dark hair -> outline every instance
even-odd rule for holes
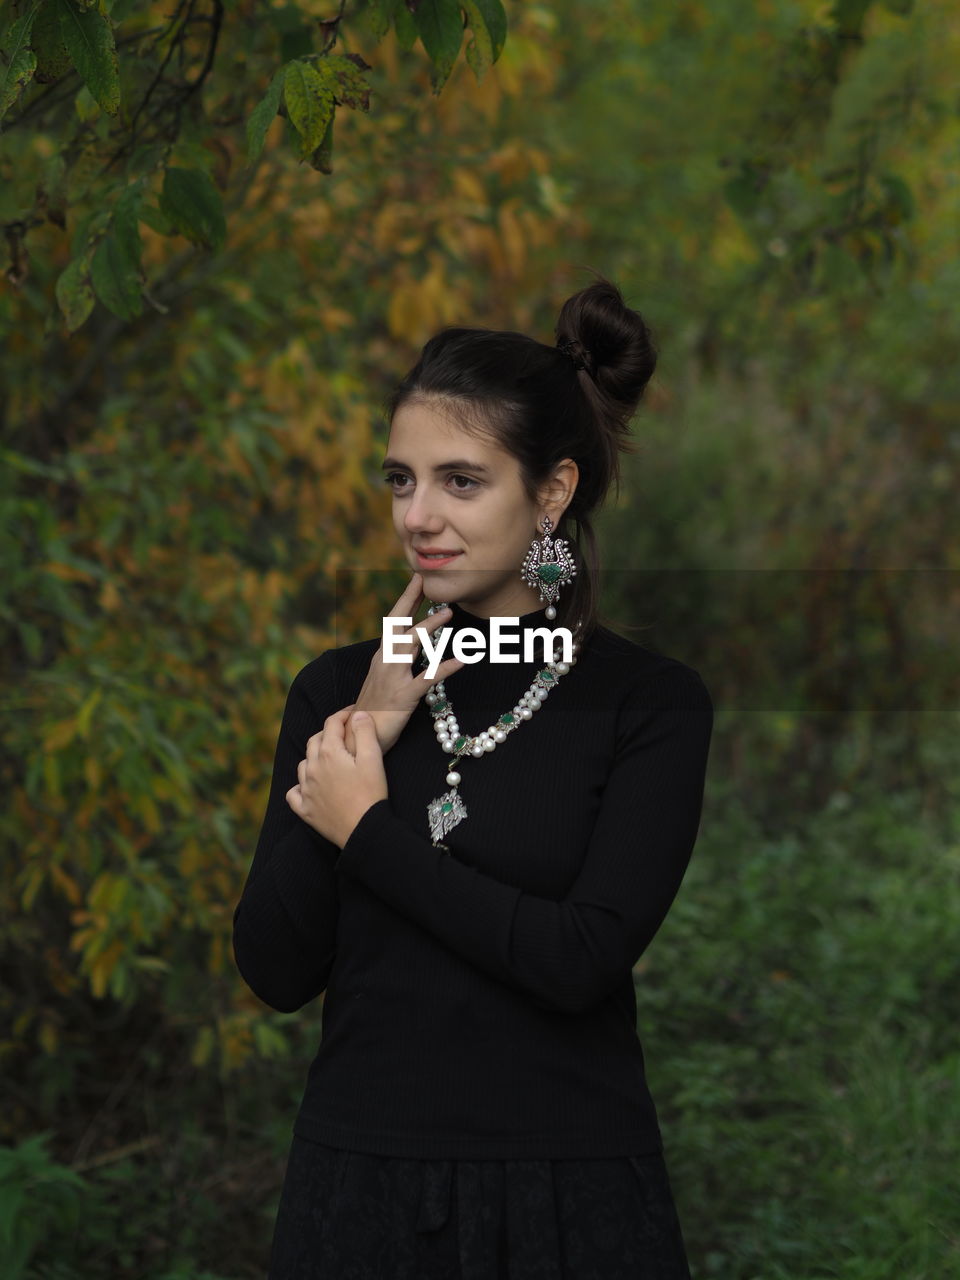
[[[620,485],[619,451],[637,452],[629,437],[629,425],[656,366],[657,354],[650,329],[638,312],[627,307],[617,286],[596,273],[598,279],[563,302],[555,328],[556,347],[517,332],[446,326],[426,342],[417,362],[387,399],[385,406],[388,424],[402,405],[419,402],[439,408],[468,433],[490,438],[518,459],[524,492],[532,503],[558,462],[570,456],[580,469],[576,490],[550,537],[568,537],[578,570],[572,582],[560,591],[555,624],[575,631],[577,618],[582,619],[579,635],[585,641],[599,622],[599,555],[591,518],[604,502],[611,482]]]

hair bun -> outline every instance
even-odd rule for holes
[[[640,313],[628,307],[616,285],[599,275],[596,280],[566,300],[562,305],[556,326],[557,347],[575,360],[576,368],[585,368],[611,404],[630,415],[636,407],[656,367],[657,355],[651,332]]]

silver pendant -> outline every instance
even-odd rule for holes
[[[439,844],[440,838],[445,836],[467,817],[467,811],[456,788],[451,788],[446,794],[431,801],[428,806],[428,818],[433,846],[447,847]]]

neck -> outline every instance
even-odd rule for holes
[[[491,619],[473,612],[454,600],[450,605],[452,612],[451,624],[456,632],[465,627],[473,627],[481,631],[485,636],[489,636],[491,628]],[[521,629],[545,625],[556,625],[555,621],[549,624],[546,615],[546,605],[522,614],[512,613],[495,616],[519,618],[517,626]]]

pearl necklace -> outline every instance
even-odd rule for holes
[[[479,758],[490,753],[524,722],[530,720],[563,676],[576,664],[580,643],[574,638],[570,663],[559,660],[556,654],[536,674],[532,683],[511,711],[505,712],[485,730],[473,737],[461,734],[451,699],[447,697],[443,680],[431,685],[424,699],[433,718],[435,730],[441,750],[458,758],[468,756]],[[458,790],[462,774],[451,767],[446,776],[446,782],[450,790],[429,802],[427,812],[433,846],[450,851],[440,840],[468,816]],[[548,618],[556,617],[556,610],[551,606],[545,611]],[[443,606],[439,602],[427,611],[431,615]],[[421,666],[429,665],[425,653],[421,659]]]

